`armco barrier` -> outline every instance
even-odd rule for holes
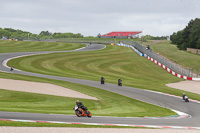
[[[196,78],[184,76],[175,72],[168,68],[167,67],[156,60],[147,55],[142,53],[134,47],[132,45],[124,44],[117,44],[115,45],[129,47],[133,49],[137,54],[146,58],[151,61],[160,66],[167,71],[173,75],[179,78],[184,78],[182,79],[189,80],[200,81],[200,78]]]
[[[146,54],[150,57],[156,60],[167,67],[168,68],[169,68],[173,71],[182,75],[188,76],[189,77],[193,77],[197,78],[200,77],[200,75],[198,75],[198,69],[196,70],[191,68],[187,68],[177,64],[174,62],[161,55],[160,54],[153,51],[151,50],[153,49],[148,49],[145,47],[136,42],[132,41],[123,41],[124,44],[128,44],[133,46],[134,47],[140,52]]]

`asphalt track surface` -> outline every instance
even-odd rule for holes
[[[114,124],[125,124],[144,125],[167,126],[173,126],[196,127],[200,127],[200,104],[195,102],[185,103],[182,99],[161,94],[141,89],[130,87],[125,86],[119,87],[117,85],[113,84],[106,83],[105,85],[101,85],[100,82],[80,79],[71,78],[55,76],[41,74],[33,73],[23,71],[14,70],[12,73],[35,76],[36,77],[40,77],[65,81],[86,85],[102,89],[123,95],[132,98],[149,103],[160,106],[180,111],[192,116],[188,118],[174,119],[162,119],[164,118],[156,119],[130,118],[126,117],[107,117],[93,116],[92,118],[82,117],[78,117],[74,115],[68,115],[50,114],[28,113],[9,112],[5,112],[1,111],[0,114],[0,119],[15,119],[32,120],[49,121],[72,122],[91,123]],[[103,45],[97,44],[93,44],[81,49],[77,50],[63,51],[39,52],[30,52],[8,53],[4,53],[0,54],[0,71],[6,72],[10,73],[10,69],[3,65],[4,60],[18,56],[30,55],[35,54],[44,54],[60,52],[74,52],[85,51],[100,50],[106,47]]]

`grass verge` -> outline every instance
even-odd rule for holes
[[[59,51],[72,50],[80,48],[85,46],[84,44],[76,43],[72,43],[56,42],[47,42],[31,41],[17,41],[0,40],[0,53],[4,53],[17,52],[28,52],[45,51]]]
[[[195,54],[191,53],[188,52],[183,50],[179,50],[176,45],[170,44],[170,41],[163,41],[163,42],[155,44],[150,45],[150,46],[152,49],[154,51],[164,56],[178,64],[184,66],[184,67],[193,68],[193,70],[198,70],[196,69],[200,70],[200,63],[199,65],[200,59],[200,55]]]
[[[133,117],[155,116],[166,116],[175,115],[175,113],[170,110],[146,103],[133,99],[114,93],[96,88],[88,86],[77,84],[61,81],[41,78],[21,75],[14,74],[0,73],[0,78],[8,78],[22,80],[50,83],[61,86],[81,92],[88,95],[96,97],[101,100],[97,100],[80,99],[84,104],[92,113],[92,115],[105,116]],[[63,97],[47,95],[33,93],[13,91],[6,90],[0,89],[0,111],[23,112],[40,113],[63,114],[74,114],[74,111],[72,109],[75,105],[76,98]]]
[[[85,52],[71,53],[70,54],[62,53],[65,55],[53,54],[48,54],[48,57],[45,57],[46,65],[49,66],[49,60],[51,59],[56,60],[62,56],[66,58],[66,60],[61,59],[55,64],[59,63],[63,67],[68,70],[61,74],[62,76],[68,72],[67,76],[72,77],[77,77],[84,78],[92,80],[99,80],[99,76],[105,75],[106,79],[106,82],[117,83],[115,81],[118,77],[122,77],[122,79],[126,79],[125,82],[126,85],[137,87],[146,88],[146,86],[141,87],[142,83],[144,85],[153,81],[157,78],[151,74],[150,75],[142,71],[146,69],[144,67],[138,71],[143,73],[135,73],[134,68],[139,68],[139,64],[134,67],[130,66],[135,65],[132,60],[135,60],[135,62],[142,63],[141,59],[136,58],[133,52],[126,48],[122,47],[113,47],[108,46],[108,48],[104,50],[92,52]],[[82,85],[60,81],[21,75],[4,73],[0,72],[0,78],[7,78],[40,82],[44,82],[62,86],[71,89],[84,93],[88,95],[95,96],[101,100],[96,101],[94,100],[80,99],[89,109],[93,115],[108,116],[136,117],[153,116],[163,116],[176,115],[171,110],[152,105],[142,102],[123,96],[100,89]],[[71,98],[54,96],[30,93],[23,92],[11,91],[0,89],[0,110],[3,111],[44,113],[67,114],[74,114],[74,111],[72,109],[74,106],[75,98]],[[30,65],[36,63],[42,71],[47,71],[43,68],[45,65],[41,62],[45,61],[38,56],[34,56],[36,59],[34,63],[32,61],[35,59],[32,59],[26,63],[27,67],[31,66],[32,68],[36,67]],[[52,70],[55,69],[51,74],[49,69],[46,74],[59,75],[64,71],[56,66],[55,67],[45,67]],[[19,59],[10,61],[10,64],[15,64],[15,66],[21,69],[19,64],[24,61],[19,61]],[[155,68],[153,68],[150,63],[145,66],[150,65],[150,69],[156,72]],[[142,77],[145,73],[149,76],[143,80]],[[21,51],[30,51],[31,45],[30,48],[24,49]],[[175,81],[170,79],[164,82],[170,82]],[[125,56],[133,58],[126,59]],[[70,61],[67,65],[65,61]],[[36,72],[38,70],[32,69]],[[145,81],[145,79],[149,80],[151,81]],[[17,60],[19,63],[14,62]],[[18,49],[17,52],[21,52]],[[42,68],[41,64],[44,65]],[[130,71],[133,71],[131,74]],[[13,52],[8,50],[9,52]],[[3,50],[4,52],[7,50]],[[41,60],[38,62],[37,60]],[[165,79],[167,78],[161,77]],[[19,58],[24,59],[26,58]]]
[[[117,83],[117,79],[120,78],[123,80],[123,85],[128,86],[145,89],[157,91],[171,94],[181,96],[183,92],[182,90],[175,89],[165,86],[165,84],[174,82],[183,81],[183,80],[176,77],[172,75],[165,70],[155,64],[155,63],[151,62],[145,58],[138,56],[132,49],[125,47],[116,46],[112,46],[108,45],[106,49],[101,50],[97,51],[84,52],[68,53],[57,53],[45,55],[40,55],[25,57],[20,58],[9,61],[8,64],[10,66],[14,64],[17,68],[22,70],[36,73],[40,73],[50,75],[55,75],[65,77],[69,77],[76,78],[99,81],[101,76],[104,76],[107,82],[115,84]],[[190,98],[200,100],[199,94],[190,93],[192,92],[187,92]]]
[[[81,128],[135,128],[150,129],[152,128],[139,127],[123,126],[112,126],[96,125],[91,125],[75,124],[66,124],[50,123],[40,123],[36,122],[38,123],[30,122],[21,122],[5,121],[1,121],[0,119],[0,126],[5,126],[20,127],[70,127],[74,128],[72,127]]]

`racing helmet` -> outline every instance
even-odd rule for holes
[[[76,100],[76,104],[79,104],[79,100]]]

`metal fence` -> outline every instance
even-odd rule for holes
[[[128,44],[133,46],[142,53],[147,55],[152,58],[156,60],[170,69],[175,72],[182,75],[190,77],[200,77],[198,73],[198,70],[192,70],[192,68],[184,68],[184,67],[177,64],[161,55],[152,51],[152,49],[146,49],[146,47],[144,47],[138,43],[137,42],[129,41],[124,41],[125,44]]]

